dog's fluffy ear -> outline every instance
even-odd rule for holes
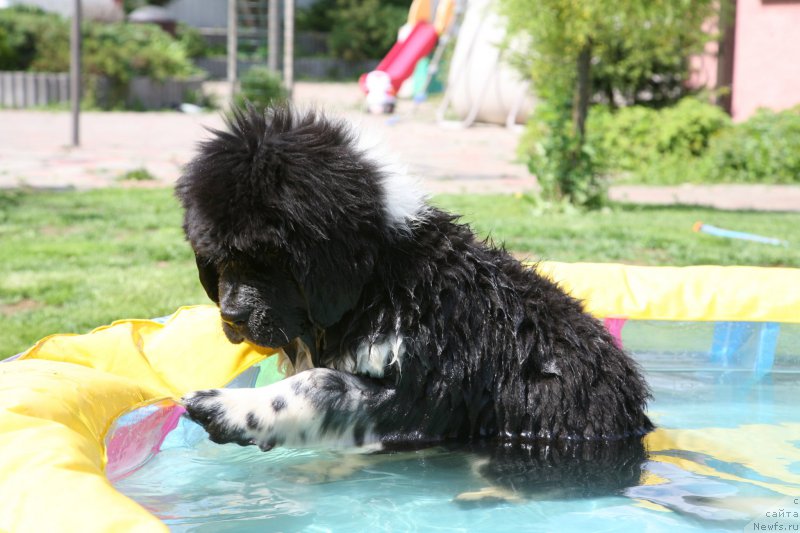
[[[355,307],[361,294],[364,280],[358,279],[349,279],[323,280],[309,280],[306,286],[306,294],[308,301],[310,316],[315,325],[321,328],[326,328],[338,322],[346,312]]]
[[[375,263],[374,251],[363,242],[335,242],[325,246],[316,247],[295,255],[303,258],[303,264],[297,265],[300,270],[297,274],[296,278],[303,288],[309,308],[310,319],[317,327],[326,328],[338,322],[347,312],[355,307],[361,295],[364,286],[373,275]]]
[[[196,262],[200,281],[205,291],[211,300],[218,304],[219,301],[219,276],[215,267],[211,262],[196,256]]]

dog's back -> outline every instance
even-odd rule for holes
[[[424,195],[408,189],[408,180],[360,149],[345,124],[317,115],[280,107],[263,114],[252,110],[235,112],[228,129],[204,144],[178,185],[178,194],[186,210],[184,228],[196,254],[202,283],[220,309],[224,328],[231,340],[283,348],[292,363],[313,366],[265,388],[199,391],[184,398],[189,415],[204,426],[214,441],[258,445],[265,451],[277,446],[380,445],[384,448],[458,442],[528,451],[533,465],[550,468],[549,449],[574,466],[575,478],[589,471],[593,454],[610,470],[643,458],[641,436],[653,427],[645,413],[649,392],[635,362],[619,348],[601,323],[584,312],[580,303],[504,251],[478,239],[458,218],[425,203]]]

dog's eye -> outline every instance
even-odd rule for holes
[[[216,303],[219,301],[219,277],[216,265],[212,262],[196,255],[196,261],[200,282],[210,299]]]

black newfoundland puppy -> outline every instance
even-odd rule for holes
[[[383,450],[458,442],[495,450],[490,457],[507,457],[512,447],[545,468],[568,457],[574,458],[563,477],[586,480],[588,468],[601,467],[617,486],[636,482],[644,455],[640,437],[654,428],[645,413],[648,389],[634,362],[615,343],[602,324],[584,312],[581,303],[501,250],[480,239],[454,216],[431,206],[403,173],[384,166],[361,148],[348,125],[317,114],[278,106],[263,113],[251,109],[236,111],[224,131],[215,131],[177,183],[177,194],[185,209],[184,231],[194,250],[202,285],[219,307],[225,333],[231,341],[281,348],[292,365],[289,378],[264,388],[207,390],[183,398],[190,417],[204,426],[214,442],[258,445],[264,452],[276,446],[374,446]],[[487,463],[486,469],[513,479],[518,457]],[[562,478],[548,469],[545,477]],[[533,476],[542,481],[542,468]]]

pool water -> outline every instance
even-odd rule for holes
[[[464,494],[484,490],[490,486],[478,472],[479,457],[472,452],[437,449],[370,456],[349,451],[315,451],[278,449],[263,454],[256,447],[220,446],[207,441],[202,428],[184,419],[163,444],[162,450],[139,470],[113,484],[160,518],[174,531],[641,531],[755,531],[763,525],[781,523],[786,531],[800,531],[800,489],[800,365],[781,357],[769,373],[754,372],[747,357],[732,358],[724,367],[710,364],[704,352],[671,353],[663,351],[635,351],[655,395],[648,411],[659,428],[645,439],[649,456],[642,464],[638,484],[583,498],[567,497],[555,487],[521,499],[508,491],[480,501],[463,502]]]

